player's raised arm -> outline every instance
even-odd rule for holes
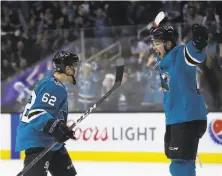
[[[184,51],[184,56],[186,64],[190,66],[196,66],[201,63],[205,60],[206,56],[203,51],[203,49],[207,46],[208,36],[208,32],[206,28],[197,24],[195,24],[194,26],[193,24],[192,30],[193,36],[191,41],[185,46]]]

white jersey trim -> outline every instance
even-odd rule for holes
[[[191,56],[187,49],[187,47],[184,47],[184,51],[182,52],[184,52],[184,56],[186,64],[190,66],[197,66],[194,64],[190,63],[186,57],[185,52],[186,50],[188,55],[189,55],[190,59],[192,59],[195,63],[197,60]],[[199,61],[198,62],[199,64]]]
[[[28,115],[27,117],[27,121],[28,123],[42,115],[47,113],[45,110],[41,109],[35,109],[31,110],[28,114],[29,116],[29,114],[34,112],[37,111],[42,111],[42,112],[37,114],[33,116],[30,117],[32,118],[28,118]]]

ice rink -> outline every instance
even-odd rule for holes
[[[108,162],[104,163],[100,162],[76,162],[74,164],[78,173],[77,175],[80,176],[135,176],[170,176],[168,169],[168,164],[150,163],[112,163]],[[0,175],[3,176],[16,176],[16,175],[21,169],[23,165],[21,160],[1,160],[0,167]],[[222,176],[222,165],[204,164],[202,169],[198,164],[197,167],[197,176]],[[47,175],[50,176],[50,174]]]

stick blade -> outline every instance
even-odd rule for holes
[[[157,28],[162,20],[165,18],[165,15],[163,11],[162,11],[158,13],[154,21],[154,27]]]

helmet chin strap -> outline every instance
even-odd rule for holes
[[[73,81],[73,83],[72,81],[73,85],[76,85],[76,80],[74,75],[69,75],[65,73],[67,76],[71,76]]]
[[[74,76],[74,74],[72,77],[73,81],[73,85],[76,85],[76,80]]]
[[[70,75],[65,72],[64,72],[67,76],[71,76],[73,80],[73,83],[72,81],[73,85],[76,85],[76,80],[74,75],[75,75],[75,70],[73,70],[74,74],[73,75]]]

